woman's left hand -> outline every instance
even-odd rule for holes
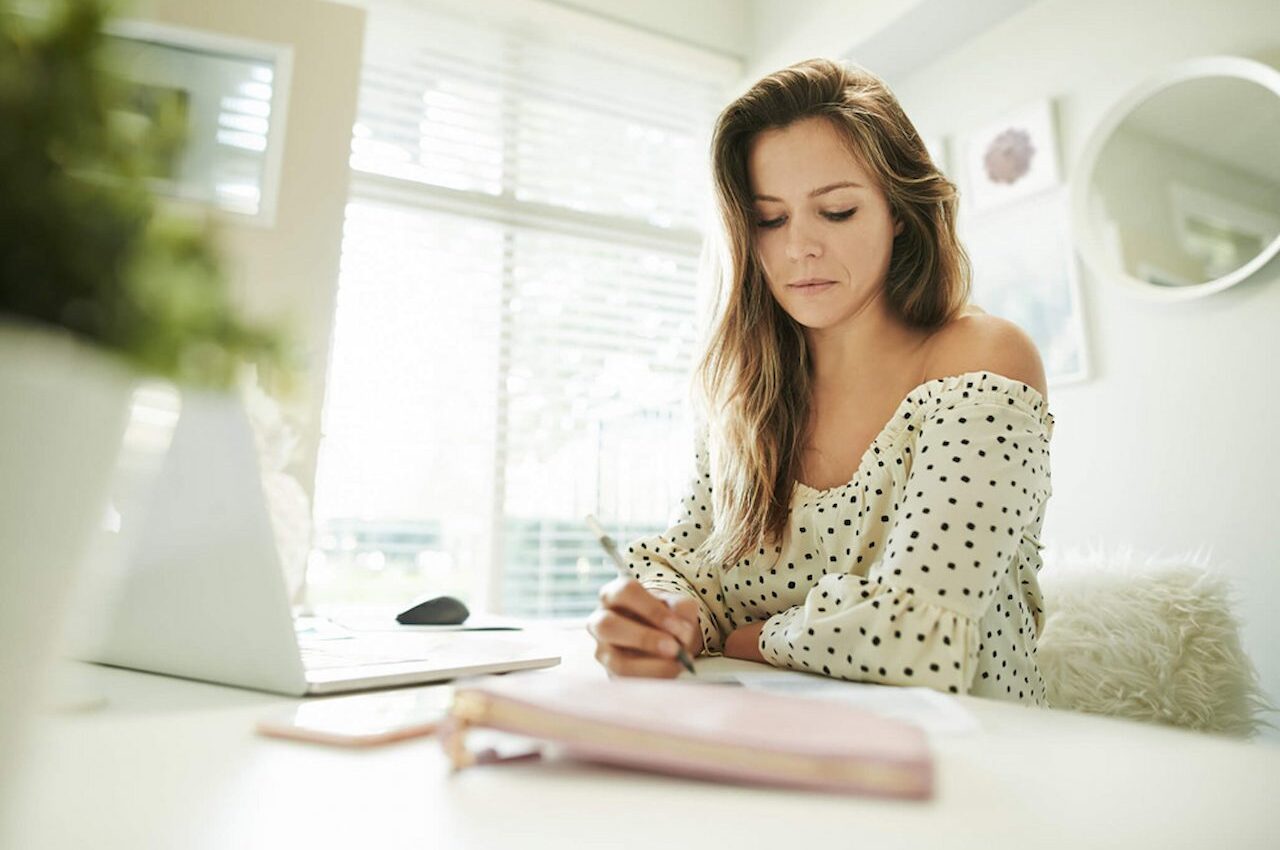
[[[725,642],[723,649],[723,656],[764,663],[765,659],[759,649],[760,635],[764,625],[764,620],[736,629],[730,633]]]

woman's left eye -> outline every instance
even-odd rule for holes
[[[857,208],[852,208],[848,210],[840,212],[824,213],[824,216],[831,220],[837,221],[841,221],[849,218],[856,212]]]

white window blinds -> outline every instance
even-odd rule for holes
[[[710,206],[707,148],[711,124],[739,70],[735,63],[542,4],[481,3],[482,20],[445,5],[376,3],[370,7],[361,93],[352,147],[352,198],[348,207],[315,509],[322,534],[312,573],[321,598],[385,600],[448,592],[514,615],[575,615],[594,608],[598,586],[612,574],[581,520],[594,512],[619,541],[665,526],[689,470],[691,429],[686,403],[696,335],[695,292],[703,228]]]
[[[709,184],[705,149],[711,123],[736,66],[671,48],[655,54],[653,41],[601,43],[560,28],[564,11],[545,7],[556,19],[534,15],[502,25],[413,6],[383,3],[371,9],[352,164],[357,170],[466,192],[544,204],[654,225],[668,235],[689,240],[699,231]],[[537,11],[541,4],[526,3],[521,8]]]

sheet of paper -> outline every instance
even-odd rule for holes
[[[977,719],[954,698],[931,689],[920,687],[900,687],[850,682],[817,676],[801,675],[787,671],[725,672],[699,676],[699,681],[705,683],[719,682],[741,685],[748,688],[799,697],[840,701],[877,714],[914,723],[930,734],[957,735],[972,733],[980,728]]]

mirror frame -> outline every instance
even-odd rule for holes
[[[1257,83],[1271,91],[1280,102],[1280,71],[1259,61],[1233,56],[1211,56],[1186,60],[1172,65],[1141,83],[1113,104],[1093,131],[1078,162],[1075,173],[1080,177],[1071,181],[1072,228],[1076,250],[1096,277],[1104,281],[1118,281],[1124,290],[1147,299],[1165,303],[1189,300],[1219,292],[1251,276],[1280,252],[1280,233],[1250,261],[1227,275],[1203,283],[1177,287],[1158,286],[1133,275],[1121,266],[1113,266],[1099,242],[1088,215],[1088,195],[1097,161],[1104,147],[1123,120],[1150,97],[1183,81],[1208,77],[1227,76]]]

